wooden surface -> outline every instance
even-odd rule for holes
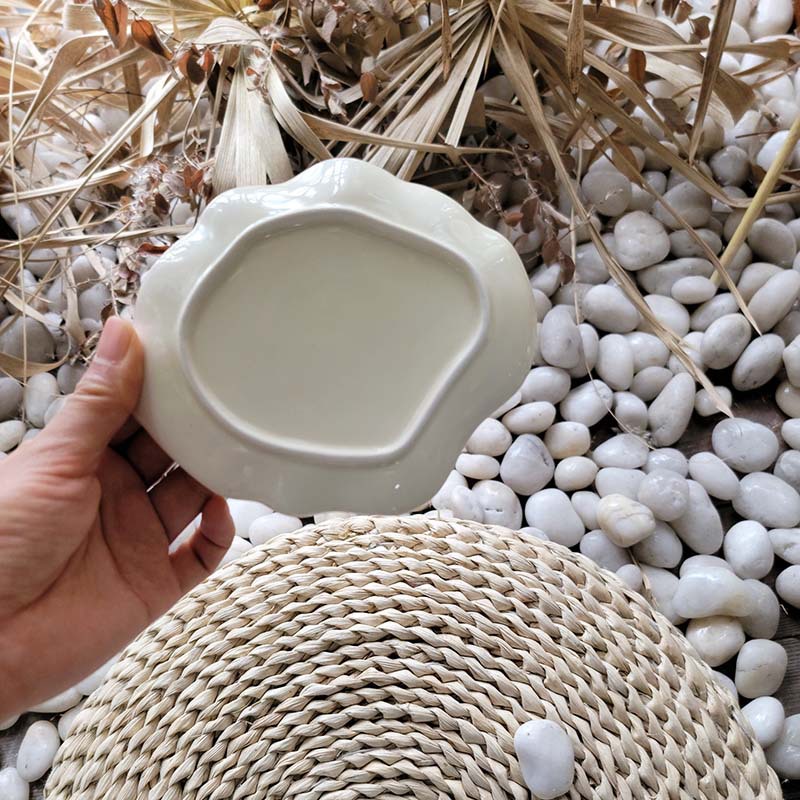
[[[800,611],[791,609],[785,609],[776,639],[786,648],[789,658],[789,667],[783,685],[776,695],[784,704],[787,715],[800,713]],[[776,408],[772,399],[773,386],[767,391],[756,397],[750,396],[739,402],[734,403],[734,411],[737,415],[757,421],[769,426],[779,435],[781,425],[785,418]],[[710,449],[711,431],[721,416],[704,419],[695,418],[686,434],[678,445],[688,457],[696,452]],[[41,715],[32,715],[28,718],[23,718],[12,728],[0,734],[0,768],[14,764],[19,742],[28,724]],[[784,782],[784,800],[800,800],[800,781]],[[726,525],[732,524],[734,517],[731,507],[721,507],[720,511]],[[31,800],[41,800],[44,780],[32,786]],[[734,660],[718,669],[733,677]],[[614,432],[609,428],[598,433],[595,444]],[[771,583],[774,579],[774,573],[766,582]],[[52,721],[57,722],[58,717],[54,716]],[[782,562],[777,568],[786,566]]]

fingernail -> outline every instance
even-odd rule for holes
[[[118,363],[123,360],[130,346],[132,338],[132,327],[117,317],[110,317],[106,322],[94,358],[95,362],[112,363]]]

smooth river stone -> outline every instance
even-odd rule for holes
[[[553,458],[558,460],[573,456],[579,456],[585,454],[590,449],[591,437],[590,432],[587,426],[581,422],[562,422],[554,424],[545,434],[544,441],[547,448]]]
[[[774,554],[770,538],[765,527],[759,523],[752,520],[743,520],[730,528],[726,534],[723,545],[723,550],[725,558],[739,578],[760,579],[766,576],[772,568],[774,561]]]
[[[739,694],[749,699],[774,694],[783,683],[788,663],[787,652],[781,644],[767,639],[752,639],[742,646],[736,661],[735,681]]]
[[[739,479],[730,467],[717,456],[709,452],[702,452],[694,455],[689,459],[689,473],[694,480],[701,484],[710,496],[726,501],[732,500],[739,491]]]
[[[795,450],[800,450],[800,419],[793,419],[791,420],[787,420],[782,424],[781,431],[782,437],[788,446]]]
[[[630,555],[626,549],[617,545],[601,530],[591,530],[582,537],[579,544],[579,549],[581,553],[591,559],[599,566],[610,571],[615,572],[623,565],[631,563]]]
[[[693,572],[704,572],[708,567],[721,568],[733,572],[732,567],[722,558],[711,555],[694,555],[686,559],[681,563],[678,576],[682,577]]]
[[[571,492],[586,488],[593,483],[598,470],[597,464],[589,458],[581,456],[573,456],[562,460],[555,466],[554,480],[556,486],[559,490]]]
[[[745,583],[750,593],[753,604],[751,612],[740,619],[746,634],[751,637],[768,639],[774,637],[777,631],[781,614],[780,606],[775,592],[768,586],[759,580],[747,579]]]
[[[681,451],[674,448],[665,447],[651,450],[648,456],[648,460],[644,467],[644,471],[648,473],[658,469],[664,469],[675,472],[683,477],[688,476],[688,461]]]
[[[674,625],[681,625],[685,620],[674,608],[674,599],[679,583],[679,578],[667,570],[644,564],[640,567],[652,593],[657,609]]]
[[[563,306],[556,306],[547,313],[542,323],[539,340],[542,357],[549,365],[566,369],[577,367],[582,357],[582,344],[580,332],[567,307]]]
[[[658,446],[670,445],[678,441],[685,431],[691,417],[694,405],[695,385],[694,379],[687,373],[680,373],[672,378],[653,401],[650,406],[649,413],[649,423],[653,441]]]
[[[29,782],[37,781],[50,769],[60,744],[60,738],[56,727],[51,722],[40,720],[33,723],[26,731],[17,754],[16,767],[20,777]]]
[[[578,514],[587,530],[593,530],[598,528],[596,511],[599,504],[600,498],[596,493],[589,491],[577,491],[571,496],[570,501],[577,514]]]
[[[790,564],[800,564],[800,528],[778,528],[770,530],[768,534],[774,554]]]
[[[780,478],[766,472],[754,472],[744,476],[740,482],[740,489],[733,501],[734,510],[742,517],[756,521],[768,528],[792,528],[800,523],[800,494]]]
[[[782,571],[778,576],[775,583],[775,588],[779,597],[796,608],[800,608],[800,565],[792,565]]]
[[[644,401],[651,401],[660,393],[673,377],[671,370],[665,367],[651,366],[643,369],[636,374],[630,387],[630,391]]]
[[[789,311],[800,294],[800,272],[793,269],[785,269],[772,277],[754,294],[747,307],[762,333],[771,330]]]
[[[569,792],[574,779],[575,765],[575,757],[572,742],[563,727],[554,721],[543,719],[534,719],[525,723],[518,728],[514,736],[514,746],[524,781],[536,800],[552,800]]]
[[[559,410],[563,420],[581,423],[590,428],[604,418],[612,407],[613,393],[609,387],[601,380],[590,380],[572,389],[560,404]]]
[[[82,694],[76,687],[72,687],[30,708],[30,712],[45,714],[63,713],[76,705],[82,698]]]
[[[673,298],[677,301],[686,305],[692,305],[702,303],[710,299],[716,294],[717,286],[710,279],[703,276],[687,276],[680,279],[673,285],[671,293]]]
[[[644,434],[647,429],[648,415],[648,409],[643,400],[630,392],[615,392],[614,396],[613,413],[615,419],[619,426],[626,430],[640,434]]]
[[[613,543],[621,547],[629,547],[649,537],[655,531],[655,519],[651,510],[642,504],[622,494],[611,494],[602,498],[597,509],[597,517],[600,528]]]
[[[19,445],[26,433],[26,424],[19,420],[9,420],[0,423],[0,453],[7,453]]]
[[[249,534],[249,528],[254,521],[259,518],[272,513],[272,509],[261,503],[254,501],[235,499],[228,499],[229,510],[234,523],[235,534],[242,537],[247,538]]]
[[[12,767],[8,767],[0,771],[0,797],[3,800],[29,800],[30,790],[28,782],[21,778],[17,770]]]
[[[747,30],[753,41],[762,37],[784,34],[788,32],[793,20],[793,5],[791,0],[769,0],[769,2],[758,2],[752,3],[753,10],[747,22]]]
[[[628,469],[635,469],[642,466],[646,463],[649,451],[647,444],[641,437],[633,434],[623,433],[610,438],[594,449],[592,453],[593,460],[600,468],[611,467],[616,467]]]
[[[749,391],[761,387],[773,378],[781,368],[784,345],[783,339],[775,334],[766,334],[751,341],[739,357],[733,370],[731,378],[733,388],[742,391]]]
[[[671,521],[683,515],[687,510],[689,498],[689,490],[687,482],[682,476],[670,470],[662,469],[649,471],[639,487],[637,500],[649,508],[658,520]]]
[[[717,456],[732,468],[741,473],[760,472],[772,465],[777,457],[779,446],[778,437],[766,426],[743,418],[723,419],[716,425],[712,433],[712,447]]]
[[[587,173],[581,182],[581,188],[588,202],[598,212],[606,216],[617,217],[627,209],[631,199],[631,181],[621,173],[615,170],[595,170]]]
[[[782,358],[786,372],[787,378],[792,385],[800,387],[800,336],[796,336],[785,348],[783,352]]]
[[[468,487],[457,486],[452,489],[450,496],[450,508],[455,518],[474,521],[479,523],[483,522],[483,512],[480,504],[474,494]],[[254,540],[254,544],[259,543]]]
[[[38,428],[43,427],[45,414],[50,404],[60,394],[56,378],[52,373],[41,373],[31,376],[28,380],[24,390],[23,403],[26,418],[30,424]]]
[[[785,380],[779,384],[776,390],[775,395],[776,404],[784,414],[791,418],[796,418],[800,417],[800,390]]]
[[[253,521],[248,531],[248,537],[253,545],[260,545],[277,536],[291,533],[300,529],[303,525],[302,520],[297,517],[277,512],[260,517]]]
[[[467,481],[457,470],[451,470],[444,482],[431,500],[431,504],[436,511],[445,511],[450,509],[450,494],[455,486],[467,486]],[[245,529],[244,534],[240,534],[237,526],[237,535],[247,535],[247,530]],[[325,519],[318,520],[315,514],[315,523],[325,521]]]
[[[793,487],[796,491],[800,492],[800,451],[794,450],[786,450],[778,458],[773,469],[773,474],[780,478]]]
[[[741,314],[735,313],[724,315],[712,322],[705,331],[701,345],[701,356],[706,366],[712,369],[722,369],[731,366],[739,357],[750,342],[751,334],[751,327],[747,319]]]
[[[653,334],[642,331],[634,331],[626,335],[634,356],[634,370],[638,372],[649,366],[663,367],[667,362],[670,354],[668,348],[658,337]]]
[[[639,312],[623,292],[615,286],[600,284],[589,289],[583,299],[582,308],[585,319],[600,330],[612,333],[626,333],[635,331],[641,319]]]
[[[595,328],[591,325],[587,323],[581,323],[578,327],[583,355],[577,366],[569,370],[570,378],[577,378],[586,377],[595,366],[597,360],[599,347],[599,336]]]
[[[598,375],[610,388],[616,391],[622,391],[628,389],[632,382],[634,374],[634,366],[632,349],[626,338],[620,334],[608,334],[599,339],[598,354],[595,368]]]
[[[575,275],[578,281],[595,285],[604,284],[609,278],[608,270],[596,246],[592,241],[577,245],[575,253]],[[606,234],[602,237],[610,251],[614,251],[613,235]]]
[[[511,435],[501,421],[491,418],[487,418],[478,426],[467,441],[466,446],[467,451],[474,454],[480,454],[494,457],[502,455],[510,446],[512,439]]]
[[[698,653],[701,659],[711,667],[719,666],[727,661],[737,654],[745,642],[745,635],[740,622],[735,618],[723,616],[711,616],[691,620],[687,626],[686,637]]]
[[[639,270],[663,261],[669,253],[670,243],[667,232],[661,222],[645,212],[634,211],[619,218],[614,227],[614,234],[617,260],[627,270]]]
[[[648,294],[644,298],[654,317],[665,327],[680,338],[686,335],[690,329],[690,319],[689,314],[685,307],[670,297],[657,294]],[[651,326],[644,320],[641,327],[649,331]]]
[[[762,748],[766,748],[773,744],[780,737],[785,721],[785,713],[782,702],[773,697],[766,696],[756,698],[742,707],[742,712],[747,719],[754,733],[756,740]]]
[[[737,287],[742,298],[748,303],[758,290],[772,277],[784,271],[774,264],[765,262],[755,261],[744,269],[738,283]]]
[[[514,394],[491,414],[491,417],[498,419],[502,417],[509,411],[522,403],[521,396],[521,390],[517,390]]]
[[[570,375],[564,370],[556,367],[548,366],[542,366],[531,369],[521,388],[521,401],[525,403],[540,401],[556,404],[565,398],[571,387]]]
[[[634,591],[640,592],[643,584],[643,576],[641,568],[634,564],[623,564],[616,572],[617,577],[629,588]]]
[[[715,552],[721,547],[724,535],[719,513],[704,488],[694,480],[688,480],[689,502],[685,513],[671,522],[672,527],[685,544],[698,554],[710,554]]]
[[[470,478],[476,480],[489,480],[497,477],[500,471],[500,463],[494,458],[489,456],[478,454],[461,453],[457,458],[455,466],[457,471],[466,478]]]
[[[648,565],[665,569],[672,569],[679,564],[683,554],[683,544],[672,528],[666,523],[660,520],[656,520],[655,530],[650,536],[633,546],[632,551],[637,560]]]
[[[707,417],[722,413],[716,401],[706,389],[701,389],[696,393],[694,407],[697,414],[701,417]],[[729,408],[733,400],[731,391],[725,386],[714,386],[714,388],[717,394]]]
[[[7,420],[16,415],[20,407],[23,395],[23,391],[22,387],[17,380],[9,377],[0,377],[0,422]]]
[[[705,332],[712,323],[723,316],[730,314],[737,313],[738,309],[738,305],[736,300],[731,293],[725,292],[721,292],[713,298],[697,307],[690,316],[690,325],[692,330],[701,332]]]
[[[472,491],[483,512],[483,520],[486,524],[503,526],[515,530],[519,528],[522,523],[522,509],[519,499],[512,489],[499,481],[485,480],[476,483],[473,487]]]
[[[529,525],[541,529],[554,542],[569,547],[578,544],[585,532],[583,522],[574,509],[568,496],[560,490],[551,488],[540,491],[530,497],[525,505],[525,518]]]
[[[688,276],[697,276],[710,277],[714,272],[714,266],[707,259],[690,257],[667,261],[647,268],[638,273],[637,278],[642,288],[648,293],[667,296],[671,295],[672,288],[677,281]]]
[[[553,459],[544,443],[539,437],[532,434],[525,434],[518,437],[512,444],[505,455],[500,466],[500,474],[501,480],[518,494],[531,495],[543,488],[549,483],[553,476],[555,467]]]
[[[691,572],[680,578],[673,602],[673,608],[681,616],[688,619],[715,616],[726,616],[739,617],[746,616],[753,609],[753,600],[746,584],[732,572],[721,568],[709,567],[702,571]]]
[[[790,268],[797,251],[797,246],[792,232],[785,224],[774,219],[764,217],[757,220],[753,223],[747,238],[748,244],[759,258],[783,268]]]
[[[711,216],[711,198],[701,189],[688,181],[683,181],[668,190],[663,196],[664,201],[676,211],[682,217],[686,224],[694,228],[702,228],[707,224]],[[682,223],[669,211],[661,201],[657,201],[653,209],[653,216],[667,227],[674,230],[682,227]]]
[[[613,494],[621,494],[633,500],[637,499],[639,487],[646,474],[640,470],[609,467],[599,470],[595,479],[595,487],[601,498]]]
[[[541,401],[536,401],[516,406],[502,415],[502,422],[511,433],[517,435],[526,433],[537,434],[546,431],[554,421],[556,413],[555,407],[552,403]]]
[[[29,362],[40,363],[47,363],[53,360],[55,343],[52,336],[46,327],[36,320],[29,317],[18,317],[0,335],[0,351],[15,358],[22,359],[26,355]]]

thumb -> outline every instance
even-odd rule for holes
[[[106,323],[91,365],[78,384],[75,390],[47,427],[37,439],[48,448],[57,448],[63,456],[83,467],[94,469],[112,437],[128,418],[138,402],[143,376],[143,350],[131,323],[118,317],[110,317]]]

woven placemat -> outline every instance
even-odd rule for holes
[[[241,800],[474,799],[529,798],[514,751],[513,735],[519,724],[538,716],[560,721],[573,741],[577,762],[570,799],[780,800],[780,786],[729,694],[716,683],[679,632],[637,595],[580,555],[519,533],[473,523],[413,518],[358,518],[312,526],[253,550],[212,577],[139,637],[91,699],[59,754],[45,793],[51,800]]]

